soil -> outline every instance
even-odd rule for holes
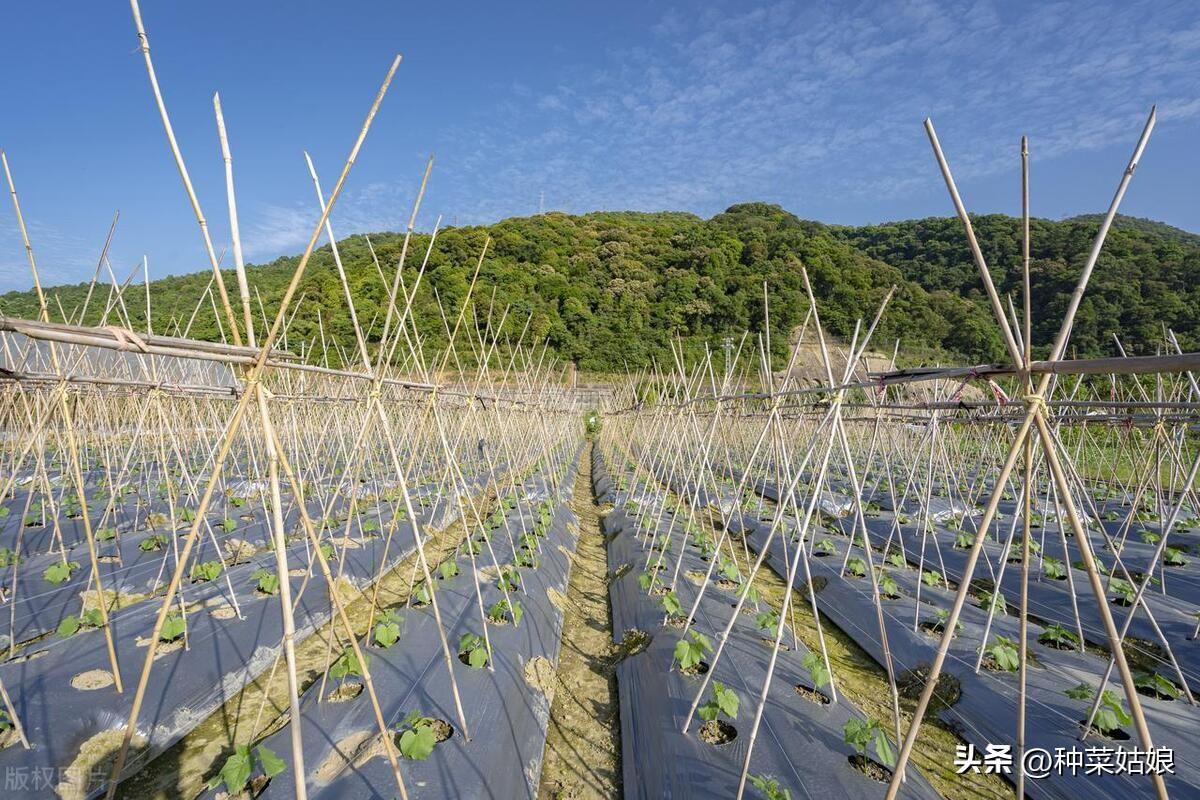
[[[74,761],[62,772],[59,783],[53,788],[63,800],[82,800],[90,795],[88,789],[97,790],[102,782],[106,782],[123,740],[124,726],[99,732],[83,743]],[[136,734],[132,740],[129,760],[133,761],[138,753],[146,747],[146,738]]]
[[[73,688],[83,691],[90,691],[105,688],[114,684],[114,678],[110,671],[102,669],[96,669],[80,673],[73,677],[70,683]]]
[[[553,664],[546,658],[539,656],[533,658],[526,664],[523,672],[526,683],[532,688],[544,695],[549,701],[553,701],[557,685],[556,676],[556,671]]]
[[[796,684],[794,688],[797,694],[808,701],[822,705],[827,705],[832,701],[826,695],[811,687],[801,684]]]
[[[944,671],[939,676],[935,689],[926,712],[927,719],[931,713],[935,715],[942,710],[951,706],[958,702],[962,695],[961,684],[955,676]],[[919,700],[929,675],[929,664],[922,664],[913,669],[905,671],[897,676],[897,689],[900,697],[912,701]]]
[[[733,725],[720,720],[710,720],[702,725],[699,731],[700,739],[706,743],[716,746],[721,746],[733,741],[737,736],[737,730]]]
[[[872,759],[860,754],[855,754],[847,758],[852,767],[858,770],[872,779],[882,783],[889,783],[892,776],[892,771]]]
[[[1093,725],[1090,729],[1090,735],[1099,737],[1114,741],[1127,741],[1131,739],[1130,735],[1125,729],[1117,728],[1108,732],[1102,732]],[[1079,730],[1083,731],[1087,722],[1086,718],[1078,721]]]
[[[336,703],[349,701],[359,696],[363,691],[364,687],[362,683],[351,681],[342,683],[326,695],[326,701]]]
[[[601,508],[594,503],[592,491],[591,448],[583,454],[571,504],[579,522],[580,532],[564,605],[563,635],[538,794],[538,798],[618,798],[621,788],[619,708],[615,675],[615,664],[644,650],[651,639],[644,631],[629,630],[619,645],[613,646],[608,592],[607,555],[603,533],[600,527]]]

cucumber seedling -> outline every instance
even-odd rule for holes
[[[679,665],[680,671],[691,674],[697,672],[702,662],[704,654],[713,650],[711,640],[706,636],[692,629],[687,637],[681,638],[677,643],[674,649],[674,659]]]
[[[60,584],[69,580],[75,571],[79,569],[80,563],[73,561],[64,563],[60,561],[48,566],[43,572],[43,578],[48,582],[52,584]]]
[[[251,573],[251,580],[256,581],[256,587],[258,592],[267,595],[275,595],[279,589],[279,578],[277,574],[269,571],[265,568],[259,567]]]
[[[194,565],[192,570],[191,577],[194,582],[209,582],[215,580],[221,573],[223,566],[221,561],[217,560],[211,560]]]
[[[864,720],[852,717],[845,724],[843,730],[843,737],[846,744],[853,747],[859,758],[864,760],[868,758],[867,753],[869,747],[874,746],[875,753],[880,762],[890,770],[895,764],[895,753],[882,725],[877,719],[871,718]]]
[[[102,626],[103,622],[101,611],[97,609],[90,609],[85,611],[79,616],[71,614],[66,616],[59,625],[56,632],[59,637],[65,638],[71,636],[83,627],[98,628]]]
[[[460,639],[458,649],[458,653],[461,661],[471,667],[477,669],[482,669],[488,665],[489,659],[485,642],[479,635],[472,633],[464,633]]]
[[[223,784],[229,794],[237,794],[243,791],[251,780],[251,776],[257,770],[262,774],[254,780],[260,790],[273,778],[282,772],[287,766],[268,748],[260,746],[253,750],[247,745],[237,745],[233,754],[227,758],[218,774],[209,783],[209,789],[215,789]]]
[[[374,641],[383,648],[390,648],[401,636],[401,619],[395,611],[388,609],[379,618],[374,628]]]
[[[740,700],[737,694],[720,682],[713,680],[711,699],[699,707],[697,712],[704,722],[700,730],[700,737],[709,744],[724,744],[736,737],[736,729],[730,724],[719,718],[723,715],[731,720],[735,720],[739,711]]]
[[[414,709],[405,717],[399,728],[398,748],[404,757],[418,761],[427,759],[437,744],[448,738],[451,732],[449,725],[443,721],[423,716]]]
[[[510,608],[510,604],[508,600],[502,598],[488,608],[488,620],[494,624],[501,625],[507,624],[510,616],[509,612]],[[515,626],[519,626],[524,612],[520,602],[514,599],[511,602],[511,617]]]

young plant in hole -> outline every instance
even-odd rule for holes
[[[226,532],[232,532],[236,530],[238,526],[238,523],[236,519],[231,517],[227,517],[220,523],[222,528]]]
[[[259,567],[251,573],[250,579],[256,581],[258,591],[267,595],[273,595],[277,593],[279,589],[279,579],[278,575],[262,567]]]
[[[209,582],[215,580],[220,574],[222,570],[222,562],[218,560],[212,560],[200,563],[194,565],[191,574],[193,582]]]
[[[502,597],[488,609],[488,620],[495,624],[506,624],[509,618],[510,602]],[[514,599],[511,603],[511,615],[514,625],[519,626],[524,612],[520,602]]]
[[[1015,641],[1003,636],[997,636],[986,651],[991,657],[1000,671],[1015,672],[1019,667],[1019,654]]]
[[[154,534],[143,540],[139,545],[139,549],[144,552],[160,550],[167,542],[167,538],[161,534]]]
[[[227,758],[219,773],[208,783],[209,789],[215,789],[223,784],[229,794],[235,795],[243,791],[255,770],[260,770],[263,776],[269,780],[282,772],[287,765],[268,748],[260,746],[253,750],[247,745],[237,745],[232,755]]]
[[[117,531],[115,527],[103,527],[96,530],[95,537],[97,541],[105,542],[115,539]]]
[[[336,554],[336,550],[333,544],[329,542],[322,542],[319,548],[321,553],[327,562],[333,560]]]
[[[673,591],[669,591],[660,598],[660,602],[665,612],[670,616],[676,616],[680,614],[681,608],[681,603],[676,595]]]
[[[873,718],[862,720],[852,716],[844,725],[843,734],[845,743],[853,747],[860,756],[866,757],[867,750],[873,743],[878,760],[889,769],[895,766],[895,755],[890,742],[880,722]]]
[[[1062,580],[1066,578],[1066,569],[1061,560],[1049,556],[1045,556],[1042,561],[1042,570],[1043,574],[1047,579],[1056,580]]]
[[[735,582],[740,582],[741,578],[741,573],[735,561],[727,556],[721,556],[719,563],[719,569],[720,573],[724,579]]]
[[[681,671],[687,672],[695,669],[701,662],[705,653],[713,651],[712,644],[708,637],[692,629],[687,637],[679,639],[674,650],[674,660],[679,663]]]
[[[730,719],[736,719],[740,703],[740,699],[734,691],[725,687],[720,681],[712,681],[712,698],[706,703],[700,706],[697,713],[706,722],[713,722],[718,720],[719,716],[723,714]]]
[[[374,641],[383,648],[390,648],[401,636],[401,619],[395,611],[388,609],[380,617],[374,626]]]
[[[856,577],[863,577],[866,573],[866,564],[865,560],[859,557],[854,557],[849,559],[846,566],[846,570],[849,575]]]
[[[832,540],[828,539],[821,539],[814,545],[813,549],[814,555],[823,556],[832,555],[836,554],[836,548]]]
[[[56,632],[59,637],[65,638],[71,636],[83,627],[98,628],[104,623],[100,609],[90,609],[83,612],[80,618],[72,614],[65,617],[58,627]]]
[[[440,575],[443,580],[448,580],[458,575],[459,573],[459,568],[456,562],[452,560],[447,560],[440,563],[438,567]]]
[[[748,779],[753,786],[757,789],[769,800],[791,800],[790,790],[781,786],[778,780],[774,776],[760,775],[749,775]]]
[[[819,690],[830,683],[830,672],[826,667],[825,662],[821,655],[810,650],[802,659],[802,665],[809,673],[813,682],[814,688]]]
[[[903,569],[907,567],[907,563],[903,555],[897,551],[893,551],[888,557],[888,563],[898,569]]]
[[[68,581],[76,570],[80,567],[79,563],[74,561],[64,563],[60,561],[47,567],[43,572],[43,578],[48,582],[56,585]]]
[[[15,551],[7,547],[0,547],[0,568],[7,568],[13,566],[18,563],[20,559]]]
[[[941,584],[944,580],[944,576],[938,572],[930,570],[926,570],[922,572],[921,580],[924,584],[931,587]]]
[[[364,652],[363,657],[365,664],[360,662],[352,647],[346,646],[339,657],[330,667],[329,676],[334,679],[340,681],[352,676],[359,677],[363,676],[363,666],[369,666],[369,656]]]
[[[419,606],[429,605],[431,602],[431,597],[430,586],[423,582],[415,587],[412,593],[412,602]]]
[[[966,531],[961,531],[955,536],[954,547],[957,549],[968,549],[972,547],[974,540],[974,536]]]
[[[159,634],[159,640],[165,643],[173,642],[182,637],[186,629],[186,624],[182,616],[175,613],[171,613],[165,618]]]
[[[424,760],[428,758],[438,741],[434,728],[434,720],[430,718],[421,716],[418,711],[412,710],[405,718],[401,724],[399,742],[399,750],[404,757],[414,760]]]
[[[1110,581],[1109,586],[1109,592],[1113,597],[1113,601],[1119,605],[1124,606],[1129,606],[1133,605],[1136,596],[1136,592],[1133,586],[1128,582],[1120,578],[1113,577]]]
[[[899,597],[899,588],[895,579],[890,574],[884,574],[881,578],[878,585],[879,592],[886,597],[891,598]]]
[[[1058,624],[1050,624],[1038,637],[1039,642],[1050,647],[1063,650],[1076,649],[1079,644],[1079,638],[1077,634]]]
[[[779,620],[778,614],[773,610],[768,610],[760,612],[755,616],[756,624],[762,634],[766,635],[771,634],[776,630]]]
[[[502,569],[497,585],[502,591],[512,592],[520,590],[521,580],[519,572],[511,566],[507,566]]]
[[[1181,548],[1169,546],[1164,549],[1163,558],[1164,563],[1169,566],[1185,566],[1188,562],[1183,556],[1184,551]]]
[[[1137,688],[1147,694],[1160,699],[1175,700],[1182,696],[1182,692],[1173,682],[1157,672],[1138,671],[1134,673],[1134,682]]]
[[[1002,615],[1007,614],[1008,610],[1007,603],[1004,595],[998,592],[984,591],[979,596],[979,607],[986,611],[990,611],[994,607],[996,613]]]
[[[539,565],[539,561],[535,552],[531,550],[518,550],[514,560],[516,566],[524,568],[537,568]]]
[[[739,595],[744,594],[747,602],[757,606],[760,601],[760,596],[756,587],[747,580],[743,580],[740,584],[739,589]]]
[[[1100,704],[1093,720],[1092,727],[1103,735],[1109,736],[1123,726],[1131,724],[1132,719],[1128,711],[1124,707],[1117,695],[1106,689],[1101,693]],[[1083,700],[1091,700],[1095,694],[1095,689],[1087,684],[1081,683],[1071,689],[1066,690],[1065,694],[1072,699]]]
[[[481,669],[488,665],[488,654],[484,640],[479,635],[472,633],[464,633],[460,639],[458,650],[459,655],[464,658],[469,666],[476,669]]]

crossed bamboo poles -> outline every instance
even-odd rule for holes
[[[1005,452],[996,448],[998,442],[984,440],[975,457],[976,467],[963,494],[969,504],[986,491],[991,493],[980,523],[966,517],[974,529],[966,566],[958,580],[958,591],[948,619],[941,623],[943,631],[936,659],[928,676],[913,720],[904,739],[901,754],[889,788],[889,797],[896,794],[923,716],[933,692],[967,594],[971,587],[972,576],[999,502],[1008,489],[1018,457],[1024,465],[1024,475],[1018,483],[1018,504],[1024,508],[1019,532],[1016,518],[1000,553],[999,572],[991,575],[999,588],[1012,549],[1020,549],[1020,668],[1018,678],[1018,761],[1024,750],[1026,690],[1028,650],[1028,587],[1033,557],[1045,558],[1045,548],[1033,549],[1032,520],[1035,501],[1033,488],[1035,472],[1044,471],[1050,479],[1043,508],[1053,505],[1065,561],[1069,556],[1064,518],[1082,556],[1082,564],[1097,605],[1112,655],[1100,689],[1115,669],[1119,674],[1141,743],[1147,750],[1153,745],[1121,645],[1136,613],[1143,612],[1157,634],[1189,702],[1194,702],[1185,676],[1165,635],[1156,623],[1154,611],[1144,599],[1156,566],[1161,567],[1172,530],[1188,505],[1195,509],[1194,477],[1200,465],[1200,455],[1190,467],[1180,451],[1183,446],[1182,427],[1190,418],[1185,414],[1175,419],[1167,417],[1170,410],[1189,411],[1197,394],[1195,381],[1189,370],[1197,364],[1193,355],[1183,353],[1169,331],[1164,333],[1176,358],[1168,356],[1128,359],[1122,351],[1122,359],[1094,359],[1089,362],[1061,362],[1072,323],[1103,242],[1151,132],[1156,118],[1152,112],[1118,187],[1108,213],[1095,240],[1047,361],[1035,363],[1032,356],[1031,325],[1031,294],[1028,276],[1029,249],[1028,158],[1027,142],[1022,141],[1022,227],[1026,234],[1022,245],[1024,330],[1010,300],[1007,310],[991,282],[989,273],[931,125],[927,123],[930,139],[952,197],[968,235],[968,240],[1014,366],[1007,370],[989,369],[990,374],[1011,373],[1025,392],[1021,398],[1026,410],[1023,416],[992,414],[995,418],[1022,422],[1004,458],[1000,476],[989,486],[983,480],[981,465]],[[701,487],[717,485],[715,470],[711,463],[713,451],[720,450],[713,436],[724,410],[723,401],[733,400],[748,404],[765,401],[767,408],[759,407],[751,413],[766,414],[766,422],[750,437],[749,464],[762,457],[763,445],[776,419],[783,416],[781,401],[815,393],[845,393],[847,389],[865,389],[871,386],[871,378],[850,383],[850,369],[839,383],[829,371],[826,388],[775,390],[769,377],[761,381],[765,388],[760,393],[736,393],[729,388],[729,365],[721,389],[716,388],[711,361],[687,374],[678,362],[673,375],[654,369],[651,384],[662,388],[662,402],[649,412],[641,406],[647,373],[640,374],[630,381],[628,413],[634,415],[633,430],[626,430],[620,440],[633,443],[628,450],[617,449],[632,461],[634,479],[643,487],[635,502],[642,507],[651,507],[649,496],[651,487],[680,485],[685,506],[699,502]],[[1152,424],[1149,447],[1143,446],[1143,454],[1149,454],[1131,480],[1115,476],[1108,485],[1124,486],[1132,496],[1130,512],[1115,539],[1102,525],[1097,506],[1086,493],[1087,484],[1077,465],[1095,426],[1111,422],[1111,416],[1103,416],[1092,424],[1087,415],[1092,408],[1119,410],[1124,407],[1129,424],[1115,456],[1107,457],[1107,464],[1115,466],[1131,455],[1130,444],[1134,425]],[[948,479],[950,462],[965,463],[960,456],[946,451],[946,437],[938,433],[938,407],[964,408],[960,388],[952,397],[947,393],[919,403],[857,402],[855,408],[875,409],[875,425],[869,447],[873,453],[880,434],[878,423],[887,416],[895,420],[897,408],[935,409],[933,416],[926,418],[922,440],[927,453],[924,479],[917,481],[918,458],[910,461],[899,508],[913,485],[924,484],[919,565],[924,574],[927,558],[941,559],[937,537],[931,537],[930,494],[936,470]],[[804,469],[810,469],[818,475],[805,515],[793,508],[800,529],[798,546],[785,577],[791,588],[797,560],[801,558],[810,515],[828,465],[826,456],[817,467],[809,467],[818,431],[827,425],[833,411],[830,407],[815,428],[804,431],[802,440],[811,442],[798,470],[788,463],[787,453],[775,449],[773,459],[765,459],[768,470],[774,470],[781,488],[779,507],[794,504],[794,492]],[[1095,395],[1079,398],[1083,374],[1108,373],[1115,384],[1117,376],[1163,370],[1184,371],[1187,381],[1175,385],[1165,397],[1160,376],[1156,398],[1149,398],[1141,385],[1134,384],[1141,398],[1104,400]],[[1119,554],[1137,510],[1146,495],[1153,499],[1164,522],[1148,567],[1135,581]],[[1137,586],[1129,612],[1118,632],[1106,598],[1107,583],[1119,577]],[[1096,523],[1103,541],[1114,554],[1114,566],[1103,571],[1098,568],[1084,521],[1085,517]],[[961,378],[964,384],[976,371],[932,370],[923,375],[891,373],[879,388],[914,380]],[[1078,375],[1060,403],[1066,412],[1051,418],[1045,409],[1052,389],[1058,384],[1053,375],[1059,371]],[[667,549],[657,544],[658,536],[672,537],[680,516],[676,514],[662,531],[656,529],[649,536],[646,567],[662,565],[662,556],[653,553]],[[842,454],[850,490],[861,499],[867,483],[854,477],[854,460],[847,448]],[[1073,579],[1068,569],[1067,574],[1076,625],[1081,643],[1083,638]],[[885,477],[894,503],[896,491],[893,464],[885,460]],[[724,528],[729,520],[725,508],[721,508],[721,523],[716,552],[727,546]],[[874,565],[869,565],[874,603],[879,608],[876,572]],[[1073,456],[1062,436],[1071,424],[1076,449]],[[987,605],[989,629],[996,609],[998,590]],[[712,561],[699,589],[703,594],[712,577],[716,561]],[[1083,735],[1085,736],[1099,704],[1100,690],[1096,694]],[[747,485],[745,473],[739,480],[733,495],[736,503]],[[905,548],[898,520],[893,529],[902,552]],[[784,489],[778,480],[780,474],[791,475],[792,485]],[[775,639],[776,651],[782,637],[783,612],[780,616],[780,629]],[[1172,484],[1164,491],[1162,474],[1165,468]],[[949,585],[945,568],[939,564],[940,581]],[[710,394],[697,390],[705,381],[713,385]],[[651,573],[651,587],[661,579],[658,568]],[[699,601],[695,601],[685,624],[689,627]],[[1165,796],[1161,779],[1155,776],[1156,791]],[[678,574],[678,562],[668,584],[673,588]],[[864,538],[863,551],[870,563],[871,550]],[[860,511],[855,511],[855,530],[861,528]],[[763,708],[761,698],[756,713],[755,730]],[[852,343],[850,361],[861,357]],[[702,424],[698,416],[706,408],[709,419]],[[1033,429],[1036,425],[1039,447],[1034,448]],[[1135,418],[1133,408],[1151,412]],[[684,531],[695,517],[689,509]],[[652,431],[634,432],[645,422]],[[747,597],[743,592],[737,607],[739,612]],[[772,523],[771,537],[779,523],[778,517]],[[1084,416],[1071,415],[1073,409],[1083,410]],[[887,552],[892,542],[890,534],[883,550]],[[743,784],[749,763],[748,756],[743,771]],[[723,645],[728,629],[717,639]],[[752,575],[762,560],[762,554],[751,571]],[[692,704],[693,712],[704,689]],[[927,554],[926,547],[932,542],[933,552]],[[882,435],[894,439],[894,430]],[[1164,501],[1167,495],[1175,499],[1169,504]],[[891,659],[884,658],[890,673]],[[899,735],[899,711],[895,715]],[[990,404],[972,403],[976,407],[985,407]],[[720,657],[720,645],[713,660]],[[841,403],[833,403],[841,413]],[[894,675],[888,679],[894,688]],[[873,461],[869,454],[864,463]],[[832,438],[825,446],[832,447]],[[681,443],[673,444],[677,436]]]

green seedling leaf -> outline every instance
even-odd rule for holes
[[[48,582],[55,584],[60,584],[69,580],[72,576],[73,572],[79,568],[79,563],[73,561],[68,563],[57,562],[47,567],[43,572],[43,578]]]
[[[181,637],[184,633],[186,626],[184,619],[180,616],[176,614],[170,614],[164,620],[159,636],[160,641],[165,642],[171,642]]]
[[[352,647],[346,647],[340,656],[330,667],[330,677],[336,680],[341,680],[349,676],[363,676],[363,666],[360,662]],[[363,658],[369,667],[369,657],[364,653]]]

